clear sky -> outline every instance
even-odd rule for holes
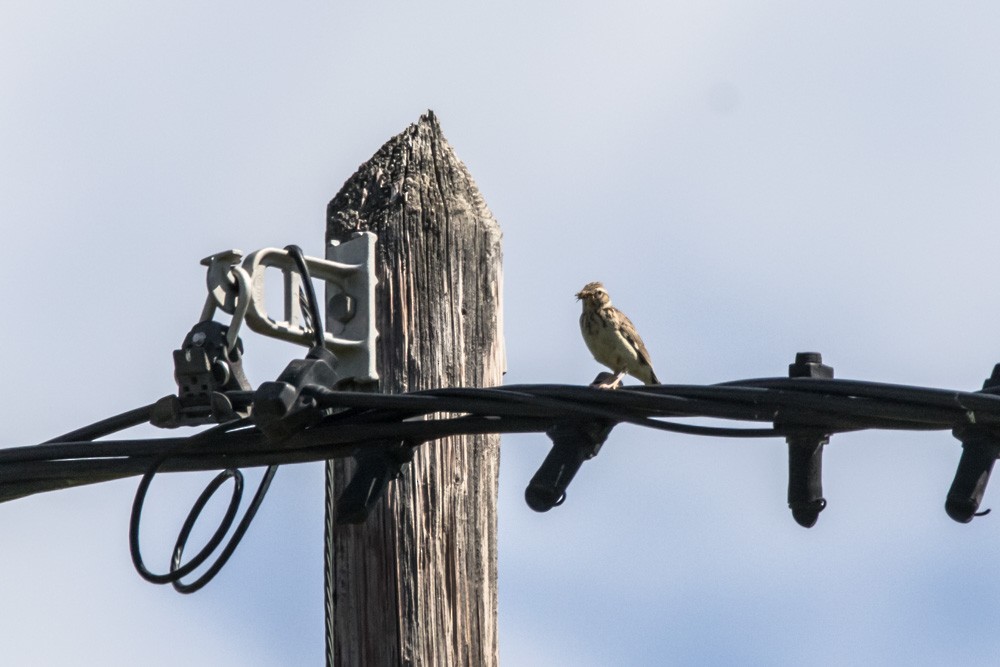
[[[32,444],[173,391],[171,354],[198,317],[205,294],[200,258],[223,249],[300,244],[310,255],[321,252],[326,203],[361,162],[430,107],[504,229],[507,382],[588,383],[599,369],[578,337],[576,290],[600,279],[641,331],[664,382],[702,383],[784,374],[797,351],[819,350],[840,377],[975,390],[1000,358],[1000,307],[990,276],[997,255],[1000,202],[1000,7],[994,2],[531,2],[478,3],[58,2],[7,0],[0,5],[0,216],[6,252],[0,265],[2,446]],[[961,449],[949,433],[870,433],[836,436],[824,457],[827,509],[810,531],[795,525],[785,504],[786,454],[784,442],[707,439],[621,427],[572,484],[565,505],[539,516],[523,503],[523,488],[549,447],[542,435],[504,438],[500,484],[500,649],[505,665],[929,665],[994,663],[998,654],[1000,517],[955,524],[942,509]],[[322,663],[322,466],[282,467],[258,519],[223,574],[190,597],[142,581],[131,569],[125,535],[136,479],[0,504],[0,644],[8,664],[288,665]],[[143,540],[152,568],[163,570],[177,529],[205,477],[157,479]],[[254,384],[274,377],[300,349],[246,334],[246,371]]]

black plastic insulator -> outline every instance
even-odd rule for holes
[[[789,458],[788,505],[796,522],[803,527],[810,528],[816,524],[820,512],[825,508],[827,503],[823,496],[822,485],[822,455],[824,446],[829,440],[826,436],[787,437]]]
[[[336,502],[336,520],[338,524],[356,524],[363,523],[380,500],[384,496],[390,482],[401,476],[403,466],[412,460],[414,455],[414,446],[403,443],[394,443],[386,446],[369,445],[355,455],[357,466],[350,481]]]
[[[553,447],[529,483],[525,491],[525,500],[530,508],[538,512],[545,512],[565,501],[566,489],[584,462],[597,454],[616,422],[609,420],[599,419],[576,422],[567,422],[561,423],[548,430],[547,435],[553,440]]]
[[[1000,436],[982,428],[955,429],[954,435],[962,441],[963,449],[954,480],[948,493],[945,505],[946,513],[954,520],[961,523],[968,523],[976,516],[986,490],[993,467],[1000,452]]]
[[[822,432],[803,432],[786,438],[789,455],[789,470],[787,502],[795,521],[803,527],[810,528],[816,524],[819,514],[827,505],[822,489],[822,462],[823,448],[829,441],[829,435]],[[834,375],[833,367],[822,364],[822,355],[817,352],[801,352],[796,354],[795,362],[789,365],[789,378],[802,378],[832,379]]]

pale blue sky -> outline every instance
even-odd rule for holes
[[[173,391],[171,353],[197,318],[204,298],[201,258],[218,250],[298,243],[311,255],[321,252],[325,205],[347,177],[385,141],[432,107],[504,230],[507,382],[589,382],[599,369],[579,339],[574,291],[599,279],[638,325],[664,382],[704,383],[785,373],[797,350],[819,350],[841,377],[976,390],[1000,357],[998,297],[990,279],[1000,237],[994,224],[1000,208],[1000,9],[993,3],[581,2],[427,3],[47,2],[8,0],[0,6],[0,221],[7,240],[0,275],[3,326],[2,445],[31,444]],[[548,449],[541,435],[504,438],[500,486],[500,642],[505,665],[933,665],[996,661],[1000,587],[992,564],[1000,552],[1000,519],[991,516],[958,526],[942,510],[961,448],[949,434],[868,433],[834,437],[824,462],[827,509],[811,531],[797,527],[785,506],[785,444],[707,439],[621,427],[574,481],[566,504],[542,516],[526,508],[522,490]],[[135,479],[1,504],[0,643],[10,664],[322,664],[322,466],[282,467],[258,519],[223,574],[199,594],[184,597],[138,579],[128,559],[126,532]],[[158,479],[145,544],[152,567],[163,570],[175,532],[204,479]],[[247,334],[246,370],[254,383],[272,378],[301,350]]]

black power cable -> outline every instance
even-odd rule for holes
[[[987,392],[968,392],[861,381],[793,377],[744,380],[713,385],[664,385],[627,387],[612,391],[586,386],[546,384],[475,388],[440,388],[394,395],[342,391],[310,381],[301,386],[301,413],[280,437],[267,434],[250,418],[234,419],[186,438],[92,441],[150,419],[150,405],[117,415],[35,446],[0,449],[0,499],[141,474],[130,518],[129,545],[134,565],[142,578],[189,594],[207,584],[228,561],[258,511],[279,464],[322,460],[359,455],[386,447],[386,443],[408,443],[409,448],[450,435],[529,432],[587,437],[578,445],[560,439],[565,458],[552,461],[559,476],[596,453],[610,429],[619,422],[687,434],[743,438],[784,437],[794,440],[865,429],[955,430],[969,452],[978,447],[991,456],[969,454],[948,500],[949,515],[964,522],[977,515],[994,450],[980,443],[1000,441],[1000,396]],[[139,544],[142,508],[153,479],[159,471],[221,470],[196,499],[177,538],[167,573],[153,573],[144,564]],[[185,563],[181,561],[190,535],[209,500],[232,478],[233,490],[224,517],[206,544]],[[245,481],[238,467],[267,467],[243,517],[237,522]],[[768,428],[733,428],[684,423],[686,417],[768,423]],[[532,480],[533,508],[543,511],[561,502],[561,497]],[[252,391],[225,392],[234,405],[250,405],[256,397]],[[182,582],[216,554],[215,560],[193,582]],[[306,291],[310,311],[317,311],[320,303]],[[324,334],[317,326],[317,344]]]
[[[61,442],[89,441],[142,424],[148,423],[153,409],[153,404],[145,406],[124,412],[46,441],[42,444]]]

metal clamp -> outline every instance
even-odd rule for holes
[[[971,426],[963,428],[954,429],[953,433],[962,443],[963,449],[953,482],[946,498],[945,509],[950,518],[960,523],[970,523],[974,517],[986,515],[990,510],[979,511],[995,463],[1000,453],[1000,437],[989,428]]]
[[[278,248],[265,248],[245,256],[237,249],[220,252],[201,261],[208,267],[208,296],[202,318],[210,319],[216,308],[233,315],[235,323],[245,320],[248,327],[256,333],[309,347],[314,343],[313,325],[301,299],[302,278],[289,252]],[[326,285],[327,316],[325,346],[337,356],[337,372],[340,377],[358,382],[376,382],[378,378],[375,363],[375,341],[377,337],[374,316],[375,285],[374,254],[376,234],[360,231],[349,241],[341,243],[335,241],[327,248],[326,259],[305,257],[311,277],[323,280]],[[266,277],[268,267],[281,271],[283,278],[283,308],[281,318],[269,314],[265,295]],[[240,299],[240,293],[250,294],[248,299]]]
[[[197,323],[186,336],[181,348],[173,352],[174,374],[178,389],[177,395],[169,395],[156,402],[150,420],[153,425],[162,428],[171,428],[218,423],[249,414],[247,406],[235,406],[226,392],[251,390],[251,386],[242,369],[242,341],[237,337],[230,348],[229,335],[238,325],[226,326],[213,320],[206,320]]]
[[[181,347],[173,353],[175,379],[178,386],[178,394],[164,397],[155,404],[150,423],[163,429],[217,423],[249,414],[245,406],[235,407],[225,391],[246,391],[252,388],[242,369],[242,342],[238,335],[251,301],[249,276],[237,265],[242,256],[239,250],[231,250],[202,259],[201,264],[208,267],[207,280],[209,293],[199,321],[186,336]],[[228,326],[211,319],[218,308],[233,316]]]
[[[552,441],[553,446],[525,490],[525,500],[529,507],[537,512],[545,512],[564,503],[566,496],[566,490],[585,461],[596,456],[617,422],[605,418],[579,419],[558,422],[545,432]],[[599,388],[613,388],[614,375],[602,371],[589,386]]]

